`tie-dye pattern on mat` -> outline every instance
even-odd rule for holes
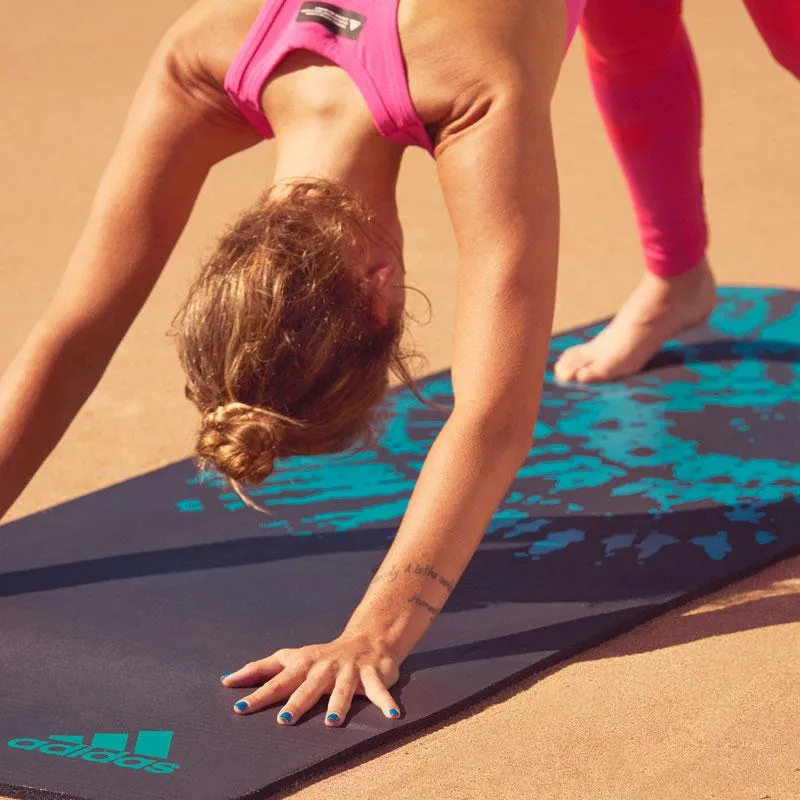
[[[426,452],[442,423],[442,414],[424,408],[404,390],[391,396],[392,418],[378,450],[341,457],[292,459],[252,497],[273,509],[272,518],[247,510],[214,475],[196,476],[189,460],[4,526],[0,532],[0,744],[0,788],[23,797],[67,796],[107,800],[266,797],[294,776],[439,718],[514,679],[575,653],[688,599],[800,551],[800,436],[800,293],[779,290],[724,288],[710,325],[668,344],[647,372],[622,383],[589,387],[557,387],[549,374],[535,444],[459,586],[424,640],[407,661],[398,691],[405,717],[393,724],[361,700],[343,730],[324,730],[320,708],[295,728],[276,727],[273,712],[237,718],[230,707],[243,692],[221,688],[217,676],[278,648],[328,640],[342,628],[394,533]],[[426,395],[447,403],[452,388],[447,373],[426,380]],[[551,356],[595,333],[594,326],[555,337]]]

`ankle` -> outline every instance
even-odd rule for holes
[[[700,261],[692,268],[675,275],[662,275],[649,271],[645,274],[659,285],[668,290],[673,289],[679,290],[685,287],[714,284],[713,272],[705,254]]]

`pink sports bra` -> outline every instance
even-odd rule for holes
[[[415,110],[409,91],[397,24],[398,0],[346,0],[347,8],[318,0],[266,0],[245,40],[226,73],[224,86],[232,101],[250,123],[266,138],[273,138],[273,131],[260,105],[261,90],[276,67],[290,51],[306,50],[319,54],[346,70],[363,94],[379,133],[403,145],[418,145],[433,154],[433,144],[427,129]],[[568,24],[567,46],[574,34],[585,0],[566,0]]]

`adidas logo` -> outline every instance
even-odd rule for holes
[[[13,749],[33,751],[46,755],[77,759],[94,763],[113,764],[118,767],[143,771],[154,774],[170,774],[180,768],[177,763],[167,761],[173,737],[173,731],[139,731],[132,752],[127,751],[129,735],[118,733],[94,733],[90,744],[85,744],[83,736],[63,735],[50,735],[47,740],[31,738],[20,738],[9,740],[6,744]]]

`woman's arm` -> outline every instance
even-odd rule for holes
[[[559,198],[548,103],[532,104],[529,91],[495,97],[480,119],[443,146],[436,159],[459,246],[459,274],[452,376],[455,402],[453,411],[429,452],[398,533],[380,569],[346,629],[383,640],[401,662],[423,634],[463,572],[531,446],[538,411],[553,315],[559,238]]]
[[[550,102],[561,53],[553,47],[552,64],[529,70],[518,64],[503,76],[493,64],[497,88],[477,99],[442,135],[437,151],[437,164],[457,238],[459,258],[457,317],[452,371],[455,408],[430,450],[394,542],[343,634],[331,643],[277,652],[224,678],[225,686],[247,686],[272,678],[234,706],[240,712],[254,711],[288,697],[278,716],[279,722],[294,722],[324,694],[330,693],[328,725],[340,724],[347,712],[354,692],[363,692],[390,718],[399,714],[387,688],[397,679],[399,665],[430,625],[461,575],[530,448],[537,415],[553,315],[559,235],[559,199],[550,117]]]
[[[63,435],[101,377],[116,348],[148,296],[185,225],[207,173],[215,162],[260,140],[251,130],[239,125],[215,105],[206,88],[192,78],[193,67],[184,59],[180,32],[176,29],[167,34],[156,50],[133,101],[119,142],[100,182],[87,223],[70,258],[63,279],[51,303],[0,380],[0,519]]]

